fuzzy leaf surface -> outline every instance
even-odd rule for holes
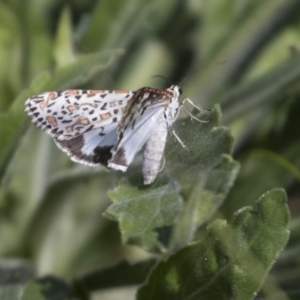
[[[173,145],[169,144],[167,150],[167,167],[171,178],[181,186],[182,193],[186,201],[181,215],[175,229],[172,241],[172,248],[181,248],[191,241],[197,228],[205,223],[220,206],[223,202],[234,182],[239,170],[239,163],[233,160],[230,154],[232,150],[233,140],[229,129],[220,125],[221,119],[221,113],[219,105],[215,105],[210,112],[203,112],[197,117],[201,120],[207,120],[207,123],[202,123],[189,118],[185,119],[181,122],[176,123],[175,129],[178,134],[183,140],[189,150],[182,149],[179,144]]]
[[[230,156],[233,141],[228,128],[219,126],[221,118],[220,108],[217,104],[210,112],[203,112],[200,117],[204,120],[209,120],[206,124],[187,118],[176,123],[176,132],[181,136],[189,150],[183,149],[179,143],[174,144],[172,140],[168,143],[166,154],[166,166],[165,171],[160,173],[154,183],[148,187],[143,186],[140,171],[129,172],[128,179],[122,183],[109,195],[114,204],[108,208],[105,215],[114,220],[118,221],[124,243],[133,243],[141,246],[148,250],[163,252],[170,248],[179,248],[185,246],[193,237],[195,230],[209,218],[222,203],[229,189],[232,185],[240,166]],[[187,201],[183,205],[182,194]]]
[[[150,275],[145,285],[139,289],[137,300],[158,299],[187,299],[191,300],[201,299],[205,300],[214,299],[238,299],[249,300],[253,298],[261,286],[269,270],[280,252],[287,242],[289,235],[287,227],[289,220],[289,212],[286,202],[285,192],[281,189],[276,189],[262,195],[253,207],[246,207],[236,212],[233,221],[229,224],[223,220],[215,220],[208,228],[208,235],[204,240],[190,245],[171,256],[166,261],[160,262]]]
[[[159,180],[149,187],[143,187],[141,181],[139,187],[131,185],[126,182],[122,183],[113,191],[109,192],[109,196],[114,203],[107,209],[104,215],[110,219],[118,221],[122,237],[123,243],[130,243],[139,245],[146,249],[161,252],[165,251],[168,244],[172,230],[172,226],[182,208],[182,200],[179,194],[179,186],[165,178]]]

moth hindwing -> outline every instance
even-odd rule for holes
[[[136,91],[83,90],[71,90],[48,92],[31,97],[25,103],[25,110],[35,125],[43,130],[53,138],[58,147],[69,155],[73,161],[93,166],[101,164],[111,169],[126,171],[138,151],[146,144],[144,153],[143,166],[144,183],[149,184],[154,181],[160,169],[167,137],[169,130],[183,146],[184,145],[171,127],[176,119],[182,106],[178,101],[181,90],[179,86],[174,85],[165,90],[144,87]]]

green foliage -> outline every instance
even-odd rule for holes
[[[300,95],[299,16],[300,2],[296,0],[234,1],[109,0],[99,1],[1,0],[0,8],[0,258],[0,299],[104,299],[104,289],[120,290],[119,299],[133,298],[137,290],[136,299],[299,299],[299,247],[300,235],[299,200],[300,156],[299,129]],[[46,91],[73,88],[134,90],[144,86],[165,88],[165,82],[150,77],[157,74],[164,75],[176,84],[187,77],[181,85],[185,95],[197,105],[210,109],[199,111],[187,105],[196,117],[207,122],[202,124],[183,114],[173,126],[189,150],[184,149],[169,136],[165,154],[165,165],[153,184],[144,187],[141,174],[141,155],[137,156],[125,174],[116,171],[108,172],[101,167],[94,169],[72,163],[67,156],[56,148],[50,138],[32,126],[24,112],[24,101],[33,95]],[[137,287],[131,296],[124,296],[129,286]],[[287,191],[291,216],[290,224],[285,192],[282,187]],[[292,234],[286,247],[290,230]]]
[[[211,112],[202,113],[199,118],[203,120],[210,118],[208,123],[202,123],[185,118],[176,128],[178,133],[185,137],[184,141],[190,150],[186,150],[171,140],[166,151],[167,161],[163,172],[159,175],[154,184],[149,187],[143,187],[140,171],[133,170],[127,181],[119,185],[114,191],[109,193],[113,203],[104,214],[112,219],[119,221],[123,242],[137,244],[148,250],[164,252],[168,249],[183,247],[190,242],[196,229],[212,216],[212,215],[222,203],[237,174],[240,165],[229,156],[232,146],[232,138],[227,128],[219,126],[221,119],[220,107],[216,106]],[[181,201],[184,195],[185,204]]]
[[[110,196],[114,204],[109,207],[104,215],[117,222],[118,220],[123,242],[139,245],[148,250],[163,252],[166,250],[170,237],[170,232],[182,209],[182,200],[179,194],[179,188],[176,184],[172,182],[167,177],[162,179],[149,188],[140,189],[130,185],[128,182],[119,186],[114,192],[110,192]],[[141,180],[135,182],[139,181],[142,186]]]
[[[286,228],[289,220],[289,213],[286,203],[286,197],[283,190],[273,190],[262,196],[256,203],[254,208],[246,207],[236,213],[232,222],[228,224],[223,220],[217,220],[208,226],[208,236],[200,242],[196,242],[171,256],[164,262],[160,262],[152,271],[145,285],[140,288],[137,299],[251,299],[260,286],[263,279],[280,251],[287,241],[289,234]]]

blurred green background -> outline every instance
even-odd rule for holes
[[[241,163],[241,170],[234,186],[216,216],[230,219],[234,211],[252,203],[266,190],[283,186],[287,191],[292,218],[290,223],[291,237],[288,245],[274,266],[270,277],[279,299],[299,299],[300,293],[295,284],[300,280],[299,252],[300,248],[300,170],[300,125],[299,121],[300,109],[300,0],[238,0],[234,1],[168,0],[102,0],[68,0],[0,0],[0,7],[0,201],[0,268],[9,269],[16,265],[23,270],[24,280],[34,275],[54,274],[68,278],[81,275],[94,269],[112,265],[125,258],[135,263],[149,255],[137,247],[121,245],[117,223],[105,220],[101,215],[109,204],[107,190],[115,188],[117,180],[116,172],[108,172],[101,167],[94,169],[72,163],[66,155],[58,150],[50,138],[31,125],[22,108],[28,96],[45,91],[72,88],[135,90],[145,86],[165,88],[170,84],[162,79],[151,77],[158,74],[166,76],[174,85],[193,72],[182,84],[183,95],[205,108],[210,108],[216,103],[220,103],[223,114],[223,124],[230,128],[235,139],[233,157]]]

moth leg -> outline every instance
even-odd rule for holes
[[[210,122],[208,121],[201,120],[196,117],[193,115],[192,114],[183,104],[181,108],[182,109],[184,109],[187,114],[191,117],[191,119],[197,120],[198,122],[205,123]]]
[[[185,101],[187,101],[194,107],[200,111],[210,112],[212,110],[206,110],[200,107],[199,107],[192,102],[189,98],[184,98],[184,100],[182,102],[183,105]]]
[[[163,159],[159,172],[158,170],[159,174],[164,168],[165,164],[165,155],[163,155]]]
[[[208,110],[203,109],[195,105],[189,98],[185,98],[180,106],[180,110],[183,109],[184,109],[187,114],[191,117],[191,119],[197,120],[199,122],[203,123],[207,123],[210,121],[208,120],[201,120],[196,117],[185,107],[184,102],[187,101],[194,107],[200,111],[207,111],[208,113]]]
[[[184,149],[189,150],[179,137],[176,133],[174,129],[172,128],[174,127],[169,126],[168,128],[170,133],[175,139]]]

